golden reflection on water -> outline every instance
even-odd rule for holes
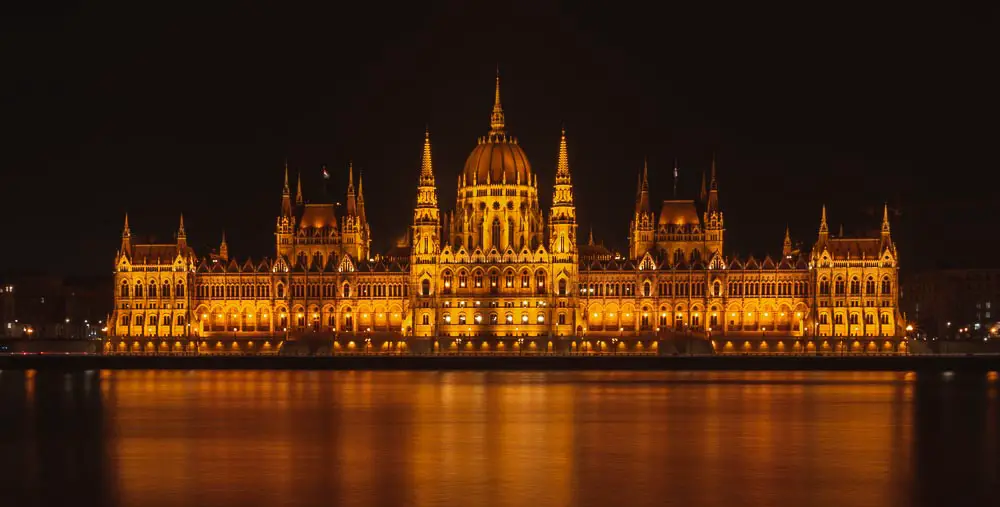
[[[910,466],[913,382],[896,373],[699,373],[475,372],[119,371],[100,374],[108,473],[121,505],[332,505],[495,506],[560,505],[816,505],[817,500],[836,506],[904,504],[913,473]]]

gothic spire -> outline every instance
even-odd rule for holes
[[[636,213],[650,213],[648,176],[648,161],[644,156],[644,165],[642,175],[639,180],[636,201]]]
[[[497,66],[495,93],[495,98],[491,116],[491,127],[490,136],[502,136],[505,132],[505,120],[500,98],[500,83],[499,66]]]
[[[296,199],[296,205],[301,206],[304,201],[303,199],[302,188],[301,171],[298,176],[297,186]]]
[[[820,235],[824,235],[828,234],[828,230],[826,210],[825,203],[822,207],[821,219],[821,223],[819,229]]]
[[[121,244],[120,251],[122,255],[131,255],[131,233],[128,221],[128,216],[126,211],[124,219],[124,225],[122,233]]]
[[[595,244],[594,240],[592,227],[591,227],[589,232],[588,245],[590,246],[594,246]]]
[[[346,195],[346,214],[350,216],[356,216],[356,204],[355,191],[353,179],[353,162],[349,160],[349,180]]]
[[[565,178],[567,183],[570,177],[565,127],[561,127],[561,135],[558,155],[557,170],[557,181],[561,178]]]
[[[227,261],[229,257],[228,254],[228,244],[227,246],[225,231],[222,231],[222,238],[221,243],[219,249],[219,256],[222,260]]]
[[[425,128],[425,137],[423,149],[422,161],[420,177],[420,186],[435,186],[435,181],[432,164],[431,145],[429,137],[429,126]]]
[[[288,175],[288,166],[287,159],[285,160],[284,169],[285,167],[284,180],[283,193],[286,194],[290,194],[289,182]]]
[[[883,209],[883,215],[881,227],[881,232],[884,234],[890,234],[890,228],[888,216],[888,207],[886,202]]]
[[[707,207],[710,213],[711,212],[719,211],[718,192],[718,185],[716,175],[716,157],[714,152],[713,152],[711,165],[709,189],[707,199]],[[704,180],[703,178],[702,187],[702,192],[705,193]]]
[[[701,202],[707,202],[707,196],[706,177],[703,171],[701,183],[701,188],[699,198]]]
[[[553,192],[553,206],[573,206],[573,199],[571,177],[570,169],[568,161],[568,151],[565,127],[563,126],[561,130],[558,154],[557,170]],[[537,174],[536,177],[536,187],[537,185]],[[559,212],[564,213],[565,209]]]
[[[292,215],[291,200],[289,182],[288,167],[287,158],[285,164],[284,180],[281,203],[281,216],[288,217]]]
[[[184,225],[184,218],[181,212],[179,220],[179,227],[177,233],[177,239],[179,244],[186,244],[186,233]]]

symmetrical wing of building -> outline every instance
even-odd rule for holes
[[[293,199],[287,169],[275,229],[275,256],[257,260],[231,258],[224,238],[216,254],[201,257],[188,245],[182,217],[174,244],[135,244],[127,218],[115,262],[115,310],[110,328],[120,349],[209,347],[274,347],[287,340],[322,337],[336,348],[372,347],[402,349],[424,346],[496,351],[518,349],[578,351],[610,349],[651,350],[669,336],[702,337],[718,350],[765,350],[769,347],[823,348],[837,345],[881,351],[892,348],[904,333],[897,303],[897,253],[884,212],[879,237],[831,237],[823,207],[816,241],[808,253],[794,249],[787,230],[780,257],[739,258],[723,255],[725,230],[714,161],[699,198],[664,200],[657,214],[652,207],[647,169],[640,173],[627,255],[617,255],[579,235],[565,130],[558,146],[552,207],[546,213],[540,205],[538,179],[518,141],[507,133],[498,80],[488,134],[479,138],[457,179],[456,209],[441,211],[429,135],[425,135],[412,224],[405,241],[383,255],[370,251],[371,237],[361,179],[349,168],[346,201],[342,212],[331,202],[305,202],[300,179]]]

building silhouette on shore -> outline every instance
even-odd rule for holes
[[[293,193],[286,166],[275,230],[275,256],[256,260],[230,255],[224,236],[217,252],[201,256],[188,245],[182,216],[174,243],[146,244],[135,243],[127,216],[115,262],[115,304],[109,346],[120,351],[177,350],[273,350],[287,342],[317,340],[337,351],[369,350],[592,351],[655,352],[671,339],[699,340],[720,352],[837,350],[898,351],[905,325],[898,308],[898,258],[885,211],[879,235],[868,237],[831,236],[825,207],[817,206],[817,235],[809,252],[794,248],[787,229],[780,255],[738,258],[724,255],[725,220],[715,159],[696,199],[673,198],[653,203],[647,166],[637,172],[637,187],[627,255],[612,252],[579,231],[565,128],[554,151],[556,172],[551,209],[540,206],[538,178],[517,139],[508,133],[498,75],[488,133],[480,137],[455,181],[456,209],[442,210],[438,202],[439,174],[433,164],[430,132],[425,133],[421,163],[414,158],[416,201],[408,235],[390,252],[373,253],[362,179],[349,164],[343,212],[332,202],[306,202],[300,177]]]

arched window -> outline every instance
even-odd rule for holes
[[[857,325],[859,321],[858,314],[855,313],[850,315],[849,320],[850,324],[853,325]]]
[[[684,259],[684,254],[682,250],[681,249],[677,249],[674,253],[673,258],[673,265],[677,265],[682,263]]]
[[[170,296],[170,285],[168,281],[164,281],[162,287],[161,296],[165,298],[169,298]]]
[[[460,288],[464,288],[467,287],[467,273],[463,270],[461,271],[460,271],[458,276],[459,286]]]
[[[873,278],[869,277],[865,283],[865,295],[874,295],[876,286]]]
[[[466,315],[463,313],[462,312],[459,316],[459,324],[461,325],[465,325],[467,321],[466,319]]]
[[[887,313],[884,313],[880,314],[880,323],[884,325],[890,324],[889,323],[889,316]]]
[[[507,234],[507,241],[508,241],[507,245],[514,249],[515,243],[515,227],[513,219],[508,219],[507,224],[508,233]]]
[[[491,313],[489,316],[489,321],[490,325],[497,325],[498,323],[498,315],[495,313]]]
[[[830,282],[825,277],[820,280],[819,287],[819,295],[830,295]]]
[[[178,282],[175,288],[175,296],[178,297],[183,297],[185,296],[183,283],[179,282]]]
[[[298,263],[302,266],[307,266],[308,258],[305,252],[299,252],[298,257]]]
[[[513,315],[509,313],[505,315],[505,323],[508,325],[512,325],[513,323]]]
[[[839,277],[835,280],[835,295],[845,295],[845,282],[843,278]]]
[[[123,281],[121,287],[120,293],[120,297],[126,298],[129,297],[129,286],[127,281]]]
[[[349,298],[351,294],[351,291],[350,284],[345,282],[343,285],[342,293],[344,298]]]
[[[891,292],[891,282],[888,276],[882,277],[881,286],[881,293],[884,295],[889,295]]]
[[[696,249],[692,251],[690,258],[692,262],[695,262],[700,260],[700,251]]]
[[[321,252],[315,252],[313,256],[313,265],[319,267],[317,266],[322,266],[322,260],[323,260]]]
[[[565,296],[567,293],[567,281],[564,279],[560,279],[558,283],[558,294],[561,296]]]
[[[713,285],[713,296],[716,297],[721,297],[721,283],[717,280],[716,280]]]
[[[498,218],[494,218],[491,229],[492,246],[500,250],[501,238],[501,229],[500,222]]]
[[[545,319],[544,314],[540,313],[537,316],[537,323],[539,324],[543,324],[545,323]]]
[[[856,277],[852,277],[850,284],[850,289],[851,295],[860,295],[861,289],[860,280]]]
[[[865,315],[865,323],[866,325],[870,325],[874,324],[874,315],[869,313]]]
[[[430,283],[429,279],[424,279],[421,283],[421,295],[425,296],[429,296],[430,294]]]
[[[453,277],[451,271],[445,271],[442,277],[443,287],[443,291],[446,295],[451,293],[451,288]]]
[[[148,290],[148,296],[149,298],[153,298],[157,297],[157,286],[155,282],[151,282],[149,285]]]
[[[135,297],[143,297],[143,290],[142,283],[141,281],[137,281],[135,287]]]
[[[835,314],[834,319],[834,323],[838,325],[842,325],[843,323],[843,314]]]
[[[651,294],[651,286],[650,282],[646,281],[643,285],[643,296],[648,298]]]
[[[546,276],[544,272],[540,270],[535,274],[537,292],[541,294],[545,293],[545,288]]]
[[[481,288],[483,283],[483,275],[481,271],[476,271],[474,274],[474,284],[475,288]]]
[[[425,325],[429,325],[429,315],[425,313],[425,314],[422,315],[422,324]]]

